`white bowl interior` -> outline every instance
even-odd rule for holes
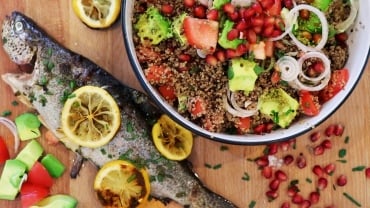
[[[123,1],[123,19],[122,24],[127,53],[132,66],[142,86],[159,107],[172,117],[176,121],[180,123],[185,127],[197,134],[211,139],[227,143],[242,144],[258,144],[267,143],[290,138],[295,137],[306,132],[315,127],[325,120],[339,108],[351,93],[357,84],[365,68],[369,56],[370,44],[370,22],[366,18],[368,17],[367,12],[370,11],[370,1],[361,1],[358,16],[355,24],[351,30],[348,41],[349,47],[349,59],[346,66],[350,71],[349,80],[345,88],[332,99],[323,105],[320,114],[314,117],[307,117],[295,123],[286,129],[280,129],[264,135],[254,135],[250,134],[242,135],[233,135],[209,132],[196,125],[184,118],[171,106],[162,98],[155,88],[153,88],[145,78],[145,76],[137,58],[132,39],[132,24],[131,20],[134,1]]]

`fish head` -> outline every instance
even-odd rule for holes
[[[39,31],[35,30],[34,24],[29,18],[18,12],[13,12],[10,16],[6,16],[2,28],[2,37],[3,47],[9,56],[12,61],[19,65],[23,65],[32,63],[34,57],[37,51],[37,46],[36,42],[39,40],[41,35]]]

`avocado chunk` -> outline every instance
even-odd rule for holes
[[[68,195],[62,194],[56,194],[43,199],[35,205],[30,207],[31,208],[73,208],[77,207],[77,201],[75,198]]]
[[[41,156],[43,152],[43,149],[41,145],[35,140],[31,140],[18,154],[16,158],[18,160],[22,162],[26,165],[27,169],[27,171],[31,169],[31,168],[34,164]]]
[[[41,122],[40,121],[36,115],[32,113],[24,113],[15,118],[15,122],[19,136],[22,141],[26,140],[33,139],[40,137],[41,134],[39,128],[41,126]]]
[[[285,128],[289,125],[296,116],[299,105],[298,101],[293,98],[281,88],[275,89],[275,88],[269,90],[262,94],[262,95],[259,99],[258,104],[258,108],[261,113],[266,115],[270,117],[274,123],[278,124],[280,127]]]
[[[176,17],[172,23],[172,28],[174,36],[178,41],[181,45],[183,45],[187,44],[187,40],[183,33],[184,33],[183,28],[183,24],[184,20],[186,17],[187,16],[186,13],[184,13],[177,17]]]
[[[42,158],[41,162],[47,170],[49,173],[53,178],[56,178],[61,177],[65,170],[65,167],[56,157],[51,154],[48,154]]]
[[[255,81],[257,80],[258,76],[255,72],[254,68],[256,67],[256,63],[252,61],[247,60],[243,58],[235,58],[231,60],[231,64],[229,67],[228,71],[229,87],[230,91],[234,91],[241,90],[247,93],[253,90],[255,85]]]
[[[12,160],[7,160],[4,167],[0,180],[0,199],[10,200],[14,200],[17,195],[18,194],[26,171],[26,165],[22,162],[18,160],[14,159]]]
[[[233,28],[234,24],[235,23],[230,20],[226,20],[223,25],[223,28],[220,36],[218,42],[221,47],[227,49],[235,49],[241,44],[245,41],[244,40],[237,38],[233,40],[228,40],[228,34]]]

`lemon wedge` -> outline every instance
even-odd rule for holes
[[[96,176],[94,182],[94,189],[96,192],[99,199],[102,203],[104,207],[129,208],[127,207],[141,207],[146,204],[149,196],[150,190],[150,185],[149,176],[146,169],[141,169],[129,162],[124,160],[114,160],[107,163],[101,167]]]
[[[62,110],[61,122],[62,130],[66,137],[66,138],[79,145],[92,148],[96,148],[106,144],[113,138],[120,126],[121,118],[120,111],[116,102],[110,94],[105,90],[99,87],[91,86],[83,86],[73,92],[71,98],[67,99]]]
[[[72,0],[72,6],[73,10],[78,17],[88,26],[92,28],[106,28],[110,26],[115,22],[119,15],[121,8],[121,0]]]
[[[168,159],[172,160],[176,160],[178,161],[186,159],[190,154],[192,150],[193,142],[193,137],[191,132],[178,124],[174,121],[170,119],[167,115],[162,115],[154,125],[152,129],[152,135],[154,143],[156,147],[161,154]]]

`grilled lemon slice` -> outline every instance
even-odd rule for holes
[[[92,28],[106,28],[112,25],[117,19],[120,12],[121,4],[121,0],[72,0],[72,6],[75,13],[85,24]]]
[[[156,147],[161,154],[168,159],[173,160],[177,160],[177,161],[186,159],[190,154],[192,149],[193,143],[193,137],[191,132],[178,124],[172,120],[166,115],[162,115],[154,125],[152,129],[152,135],[154,143]]]
[[[127,161],[121,160],[114,160],[107,163],[101,167],[96,176],[94,182],[94,189],[96,192],[99,199],[105,207],[127,208],[130,207],[142,207],[138,205],[143,205],[147,202],[150,191],[150,185],[149,176],[146,169],[141,169],[137,167],[131,163]]]
[[[99,147],[109,142],[113,138],[120,126],[121,119],[120,115],[120,111],[117,104],[110,94],[105,90],[99,87],[91,86],[84,86],[74,91],[71,97],[65,103],[63,108],[61,121],[62,129],[66,137],[73,142],[79,145],[92,148]]]

